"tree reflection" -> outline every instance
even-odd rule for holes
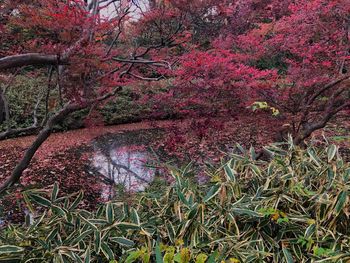
[[[125,191],[134,192],[143,191],[153,180],[155,172],[154,170],[146,166],[146,164],[150,159],[148,152],[136,146],[126,146],[122,147],[114,146],[107,151],[99,151],[94,154],[93,160],[93,164],[97,171],[105,178],[109,185],[109,189],[105,189],[102,197],[109,199],[113,198],[115,195],[115,185],[122,186]]]

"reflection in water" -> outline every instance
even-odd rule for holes
[[[124,147],[112,147],[107,153],[101,152],[96,152],[93,158],[93,165],[97,170],[101,174],[107,179],[110,185],[109,189],[104,189],[102,197],[106,199],[111,199],[115,194],[114,190],[116,185],[119,185],[123,187],[125,191],[132,192],[142,191],[152,182],[155,172],[154,170],[145,166],[150,157],[147,151],[138,149],[137,147],[128,146]]]

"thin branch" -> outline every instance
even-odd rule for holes
[[[165,78],[163,75],[159,77],[155,78],[147,77],[140,76],[129,72],[130,73],[125,73],[132,76],[138,79],[148,81],[158,81],[162,79],[166,79]]]
[[[134,63],[133,63],[129,65],[128,69],[120,73],[119,78],[122,78],[124,75],[129,74],[129,73],[134,65]]]
[[[171,64],[169,62],[162,60],[158,61],[146,60],[130,59],[112,58],[114,60],[120,62],[126,63],[141,64],[151,65],[156,66],[163,67],[171,69]]]
[[[51,83],[53,72],[53,67],[50,67],[49,72],[47,88],[45,100],[45,115],[41,125],[42,126],[46,123],[48,116],[49,108],[48,110],[49,105],[49,101],[51,89]],[[58,82],[57,85],[59,85]]]
[[[6,93],[8,89],[11,85],[15,79],[15,78],[18,74],[19,70],[15,70],[17,71],[12,75],[10,79],[6,85],[2,90],[0,87],[0,98],[3,102],[3,106],[5,115],[5,121],[8,121],[10,118],[10,113],[8,101],[6,97]]]
[[[350,108],[350,102],[346,103],[345,103],[334,110],[334,113],[337,113],[347,108]]]
[[[43,97],[43,95],[39,96],[37,101],[33,110],[33,127],[37,127],[38,125],[38,121],[37,112],[41,101]]]
[[[347,79],[350,78],[350,74],[346,75],[329,83],[326,85],[321,89],[317,92],[307,101],[306,106],[311,105],[318,97],[331,88],[337,85]]]
[[[122,20],[129,14],[129,11],[130,7],[126,9],[124,14],[119,18],[118,23],[118,32],[110,45],[107,51],[106,55],[107,57],[110,53],[113,47],[119,38],[122,32],[121,27]]]

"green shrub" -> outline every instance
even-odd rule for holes
[[[12,86],[8,90],[6,96],[8,101],[10,113],[10,120],[6,123],[0,123],[0,131],[5,131],[8,127],[15,128],[22,128],[31,126],[33,123],[33,112],[36,104],[38,100],[40,94],[44,92],[45,80],[41,75],[36,78],[31,78],[27,77],[17,76]],[[37,115],[39,122],[44,118],[45,112],[45,104],[42,99],[37,110]]]
[[[105,123],[109,125],[134,122],[141,120],[143,118],[148,117],[148,111],[150,110],[133,99],[130,90],[125,90],[127,91],[122,92],[118,97],[110,101],[100,109],[100,111],[104,118]]]
[[[167,187],[164,192],[148,191],[137,195],[132,203],[110,202],[100,207],[97,211],[89,212],[79,208],[82,192],[75,196],[59,197],[57,184],[51,191],[33,190],[22,192],[31,212],[39,211],[33,222],[20,226],[8,225],[0,235],[0,254],[7,263],[12,259],[21,262],[202,262],[349,262],[350,258],[350,190],[350,170],[349,163],[344,162],[339,155],[336,146],[330,145],[323,149],[311,147],[304,151],[290,145],[274,145],[266,149],[275,155],[270,162],[255,161],[255,153],[253,149],[246,151],[240,147],[242,154],[232,154],[229,161],[209,173],[211,181],[205,184],[193,184],[194,175],[189,166],[182,170],[172,170],[173,184]]]
[[[0,123],[0,132],[12,127],[12,129],[30,127],[33,123],[33,113],[36,105],[39,99],[36,115],[37,115],[39,125],[45,117],[46,106],[45,100],[47,84],[47,79],[44,75],[40,75],[35,78],[19,76],[16,77],[14,82],[8,90],[6,96],[9,104],[10,118],[7,122]],[[103,114],[103,122],[109,125],[115,124],[135,122],[150,117],[153,103],[143,104],[139,103],[130,89],[125,88],[116,98],[101,106],[97,113]],[[61,124],[55,126],[56,131],[80,128],[84,127],[84,122],[89,113],[89,109],[76,112],[67,117]],[[57,110],[59,102],[57,89],[52,89],[49,105],[50,115]],[[99,117],[96,121],[100,121]]]

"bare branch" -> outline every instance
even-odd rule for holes
[[[119,38],[122,32],[121,27],[122,20],[129,14],[129,9],[131,8],[127,8],[123,15],[119,18],[118,23],[118,32],[110,45],[108,50],[107,51],[106,55],[107,57],[110,53],[113,47]]]
[[[45,99],[45,115],[41,125],[42,127],[46,122],[48,117],[49,107],[49,101],[51,89],[51,83],[53,72],[53,67],[51,66],[49,70],[48,82],[47,87]],[[58,82],[57,85],[59,85]]]
[[[0,70],[4,70],[16,67],[18,67],[30,65],[50,65],[63,64],[67,64],[67,63],[66,59],[60,59],[60,57],[56,55],[47,55],[35,53],[30,53],[26,54],[16,55],[0,58]]]
[[[113,58],[113,60],[120,62],[128,63],[139,64],[153,65],[154,66],[163,67],[171,69],[171,64],[169,62],[162,60],[158,61],[146,60],[133,59],[129,59]]]
[[[340,106],[333,111],[336,113],[337,113],[347,108],[350,108],[350,102],[346,103],[345,103]]]
[[[148,81],[158,81],[162,79],[166,79],[165,78],[163,75],[159,77],[155,78],[145,77],[134,74],[130,72],[129,72],[125,74],[128,74],[138,79]]]
[[[129,74],[129,73],[134,65],[134,63],[133,63],[129,65],[128,69],[120,73],[119,78],[122,78],[124,75]]]
[[[40,95],[37,100],[37,101],[33,110],[33,127],[37,127],[38,125],[38,121],[37,112],[41,101],[43,97],[43,95]]]
[[[37,132],[39,129],[39,127],[30,126],[30,127],[21,128],[13,129],[9,129],[5,131],[0,133],[0,140],[4,140],[8,138],[17,136],[22,135],[31,135],[37,133]]]
[[[337,85],[345,80],[350,78],[350,75],[346,75],[342,77],[331,82],[326,85],[312,96],[307,102],[306,105],[311,105],[318,97],[331,88]]]

